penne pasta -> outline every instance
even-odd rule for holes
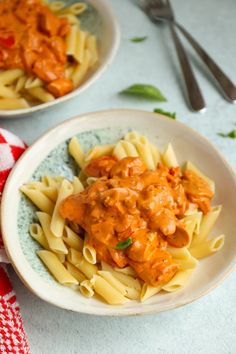
[[[24,74],[24,76],[22,76],[18,78],[16,83],[15,86],[15,92],[17,92],[17,93],[21,91],[25,86],[26,80],[27,82],[27,78]]]
[[[98,54],[97,41],[95,36],[93,35],[88,35],[86,38],[85,44],[85,48],[89,50],[91,54],[91,59],[90,66],[93,67],[98,61]]]
[[[128,141],[123,140],[123,142],[121,139],[121,144],[127,156],[135,157],[139,156],[139,154],[136,148],[133,143],[132,143]]]
[[[171,167],[178,167],[179,165],[173,148],[171,143],[169,143],[165,151],[162,155],[161,157],[163,162],[166,166],[170,168]]]
[[[89,50],[85,49],[84,51],[83,62],[78,64],[75,69],[73,75],[72,80],[75,88],[76,88],[82,83],[85,78],[86,74],[87,74],[90,63],[91,57]]]
[[[52,11],[55,12],[62,10],[65,6],[65,3],[62,1],[54,1],[50,3],[49,2],[49,6]]]
[[[85,280],[86,280],[86,278],[84,274],[77,269],[79,268],[77,268],[72,264],[66,260],[65,265],[69,273],[80,283]]]
[[[72,56],[74,56],[76,50],[77,38],[78,32],[78,28],[79,28],[77,24],[73,24],[75,25],[72,25],[69,33],[66,38],[66,54]]]
[[[136,289],[137,291],[141,291],[141,286],[139,280],[134,278],[133,276],[127,275],[123,273],[115,271],[111,266],[106,263],[102,261],[101,263],[102,267],[102,270],[107,271],[108,271],[122,283],[127,286]]]
[[[26,88],[24,89],[31,89],[29,88],[39,87],[43,86],[43,81],[37,77],[30,77],[26,79],[24,87]]]
[[[40,250],[42,251],[37,251],[37,254],[42,261],[46,266],[50,272],[60,284],[67,285],[77,285],[78,281],[72,276],[62,264],[55,254],[53,252],[45,250]]]
[[[156,169],[156,165],[155,165],[151,149],[150,144],[148,143],[135,142],[134,144],[137,150],[140,157],[144,163],[145,163],[149,170],[154,170]]]
[[[11,110],[18,109],[29,108],[29,105],[27,101],[23,98],[0,98],[0,110]]]
[[[50,249],[55,252],[59,254],[67,254],[68,252],[68,250],[65,245],[62,238],[57,237],[52,233],[50,228],[51,220],[51,216],[45,213],[41,212],[37,212],[36,214],[39,220],[46,238],[48,242]]]
[[[141,294],[140,293],[140,298],[141,302],[145,301],[149,298],[160,292],[162,289],[162,287],[160,286],[156,287],[152,287],[149,285],[145,283],[144,283],[142,287]]]
[[[69,153],[74,159],[81,169],[83,168],[84,164],[84,152],[77,138],[75,137],[74,137],[70,140],[68,148],[69,152]]]
[[[193,271],[191,270],[181,270],[183,271],[178,271],[174,276],[166,285],[162,286],[162,289],[166,291],[167,292],[173,292],[181,289],[185,287],[188,283],[190,278]]]
[[[80,2],[76,2],[76,3],[72,5],[68,8],[69,12],[73,14],[73,15],[77,15],[77,16],[84,12],[87,8],[87,7],[86,3]]]
[[[94,265],[85,260],[81,252],[79,252],[71,248],[70,247],[68,255],[67,260],[74,265],[84,274],[85,274],[88,279],[90,279],[92,278],[94,274],[96,274],[98,269],[97,266]]]
[[[202,217],[202,212],[196,212],[196,213],[186,216],[182,219],[181,220],[185,226],[187,233],[188,231],[189,237],[189,242],[187,246],[188,246],[191,244],[194,232],[197,236],[199,234]]]
[[[98,274],[104,278],[109,284],[117,290],[124,296],[129,298],[130,299],[136,300],[139,299],[140,295],[140,292],[135,289],[136,288],[128,287],[121,282],[111,273],[107,271],[98,271],[97,275]]]
[[[11,98],[18,98],[19,96],[17,92],[15,92],[15,90],[10,87],[4,86],[0,81],[0,97],[5,98],[5,99],[8,98],[8,99]]]
[[[84,187],[79,178],[75,176],[73,179],[72,183],[73,189],[73,194],[76,194],[82,192],[84,189]]]
[[[93,159],[95,159],[105,155],[111,155],[115,146],[116,145],[108,144],[106,145],[97,145],[93,147],[93,148],[89,150],[85,156],[84,160],[86,163],[92,160]]]
[[[78,251],[82,251],[84,242],[83,241],[81,237],[70,228],[67,226],[65,226],[64,231],[63,241],[70,247]]]
[[[123,158],[127,157],[127,153],[126,153],[125,149],[122,144],[122,141],[119,141],[115,146],[113,151],[113,155],[119,160],[123,159]]]
[[[87,35],[87,32],[83,31],[81,31],[78,27],[76,37],[75,49],[73,55],[74,59],[79,63],[82,63],[84,59],[85,47],[85,43]],[[91,62],[88,64],[90,64]]]
[[[20,69],[8,69],[10,70],[5,70],[1,72],[0,73],[0,85],[9,85],[11,84],[18,79],[24,75],[24,71]]]
[[[128,299],[112,286],[102,277],[98,275],[94,275],[92,279],[91,278],[91,282],[96,293],[97,293],[108,303],[114,305],[123,304],[129,301]]]
[[[65,255],[66,254],[61,254],[55,253],[55,254],[61,263],[64,263],[66,258]]]
[[[186,259],[181,259],[177,260],[177,262],[179,265],[179,270],[184,270],[193,269],[197,267],[198,263],[197,259],[195,258],[191,255],[192,256]]]
[[[203,240],[203,242],[200,242],[190,248],[190,251],[193,257],[200,259],[208,256],[218,251],[222,248],[224,244],[225,237],[224,235],[220,235],[220,236],[213,238],[209,240]]]
[[[83,248],[82,252],[85,259],[87,261],[92,264],[96,264],[96,250],[90,245],[85,242]]]
[[[32,223],[34,224],[30,224],[29,230],[31,237],[35,239],[44,249],[48,250],[50,249],[49,246],[48,242],[46,238],[40,225],[36,223]]]
[[[199,242],[201,242],[206,239],[212,230],[221,212],[222,207],[220,206],[216,206],[212,208],[210,212],[202,217],[202,221],[201,221],[199,233],[197,237],[193,240],[193,244],[195,244]]]
[[[52,214],[54,208],[54,204],[47,196],[42,193],[42,191],[30,188],[26,185],[23,185],[20,189],[33,203],[34,204],[42,211],[49,214]]]
[[[64,179],[61,184],[59,192],[58,191],[58,196],[55,207],[53,212],[51,221],[50,228],[54,236],[58,237],[62,237],[65,224],[65,219],[60,215],[59,210],[60,205],[63,200],[70,195],[73,194],[73,187],[71,183],[68,180]]]
[[[81,282],[79,286],[80,291],[84,296],[89,298],[93,296],[94,295],[94,291],[91,284],[89,280],[85,280]]]
[[[47,91],[42,87],[32,87],[28,89],[27,88],[27,92],[33,97],[42,102],[50,102],[54,100],[55,98],[54,96]]]

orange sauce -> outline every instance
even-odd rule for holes
[[[168,168],[160,164],[155,171],[149,171],[140,158],[128,157],[118,161],[113,157],[106,156],[91,161],[85,169],[85,173],[89,176],[98,177],[97,181],[82,192],[78,194],[70,196],[63,201],[60,207],[60,212],[63,217],[80,225],[86,232],[88,236],[88,241],[97,251],[98,261],[104,261],[113,266],[123,267],[129,265],[134,268],[140,278],[152,286],[156,286],[168,282],[176,272],[178,267],[171,255],[167,250],[167,245],[174,247],[185,247],[189,241],[189,236],[181,219],[188,210],[202,210],[204,214],[210,210],[210,201],[213,196],[208,183],[191,171],[185,171],[182,176],[179,168]],[[132,244],[121,250],[116,249],[119,243],[131,238]]]
[[[43,4],[41,0],[2,0],[0,3],[0,69],[14,69],[19,68],[25,71],[27,74],[36,76],[48,84],[47,89],[57,97],[62,96],[71,91],[73,87],[71,80],[65,78],[65,65],[67,61],[65,40],[65,36],[70,32],[70,25],[66,19],[61,19],[54,15],[50,8]]]

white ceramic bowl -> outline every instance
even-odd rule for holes
[[[232,270],[236,263],[236,245],[235,238],[236,220],[235,216],[236,204],[236,176],[234,172],[225,160],[208,140],[181,123],[159,115],[142,111],[128,110],[112,110],[87,114],[67,121],[49,131],[30,147],[17,163],[9,177],[4,192],[2,202],[2,231],[7,253],[16,271],[26,286],[42,299],[62,308],[85,313],[100,315],[128,315],[154,313],[175,308],[191,302],[206,294],[220,284]],[[90,144],[101,143],[109,143],[121,137],[130,128],[146,134],[155,143],[162,148],[168,141],[173,144],[180,164],[188,159],[192,161],[210,177],[216,181],[216,193],[213,204],[223,204],[223,210],[219,220],[213,232],[214,236],[225,233],[226,237],[224,248],[218,253],[200,261],[199,265],[187,287],[180,291],[175,293],[158,294],[143,303],[132,301],[122,307],[111,306],[94,299],[88,299],[73,290],[58,284],[49,277],[48,273],[35,255],[35,243],[28,234],[28,225],[32,212],[32,206],[25,206],[25,200],[19,192],[19,187],[24,183],[30,180],[37,169],[36,178],[45,173],[55,174],[60,173],[70,177],[72,164],[68,161],[65,141],[75,134],[81,134],[81,141],[88,148]]]
[[[70,93],[51,102],[39,104],[30,108],[13,110],[0,110],[0,118],[15,118],[21,116],[26,116],[49,108],[64,102],[80,94],[93,84],[111,64],[119,46],[120,36],[119,26],[114,13],[108,0],[87,0],[85,1],[94,8],[97,13],[94,17],[96,24],[94,30],[99,32],[98,37],[99,63],[97,67],[89,73],[88,78],[76,89]],[[77,2],[79,0],[70,0],[70,3]],[[88,19],[92,27],[93,25],[92,20]],[[89,24],[87,29],[90,29]]]

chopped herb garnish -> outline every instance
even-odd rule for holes
[[[146,84],[134,84],[119,93],[124,94],[125,94],[137,96],[148,99],[152,99],[158,101],[167,101],[167,100],[164,96],[159,89],[154,86]]]
[[[229,138],[235,139],[236,137],[236,130],[232,130],[231,132],[227,133],[218,133],[219,136]]]
[[[154,111],[155,113],[159,113],[163,115],[168,116],[170,118],[175,120],[176,118],[176,112],[171,112],[165,111],[159,108],[155,108]]]
[[[135,37],[130,39],[130,41],[135,42],[136,43],[145,41],[148,37],[146,36],[142,36],[144,37]]]
[[[122,250],[130,246],[131,245],[133,241],[131,237],[129,237],[129,238],[125,240],[118,243],[115,248],[117,250]]]

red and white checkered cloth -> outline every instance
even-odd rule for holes
[[[0,233],[0,354],[29,354],[30,351],[25,332],[23,326],[18,303],[17,303],[15,294],[13,290],[5,269],[2,263],[6,263],[8,261],[5,253],[1,235]],[[1,201],[1,196],[7,177],[16,161],[25,150],[26,146],[19,138],[4,129],[0,129],[0,199]]]

